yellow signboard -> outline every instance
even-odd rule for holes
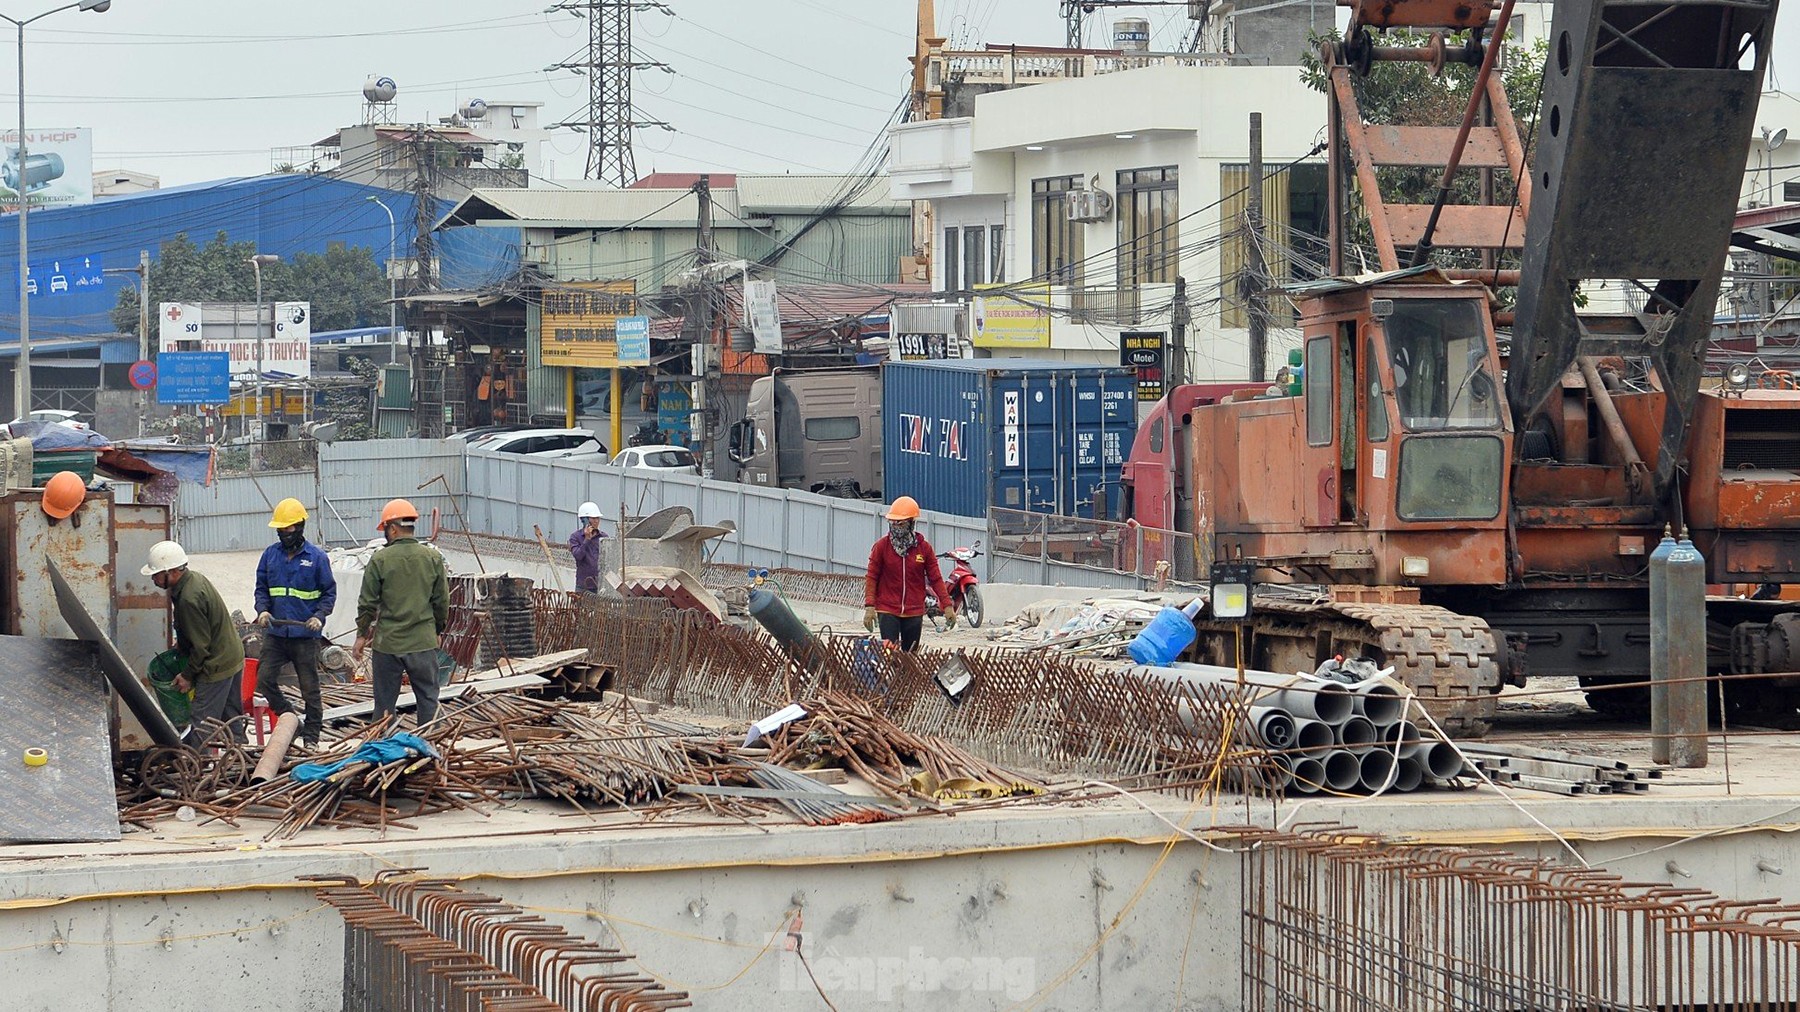
[[[273,416],[279,412],[304,419],[307,415],[308,397],[304,392],[291,391],[279,396],[276,391],[270,390],[263,394],[259,411],[257,396],[251,393],[235,395],[230,402],[220,408],[220,414],[224,416]]]
[[[986,296],[978,295],[972,301],[970,313],[970,332],[972,345],[979,348],[1046,348],[1050,346],[1051,322],[1049,310],[1050,286],[1046,283],[1033,285],[995,286],[976,286],[977,293],[985,289],[1006,288],[1006,293]]]
[[[616,328],[618,318],[637,315],[635,281],[574,282],[559,283],[543,290],[540,312],[540,359],[542,365],[558,367],[613,368],[618,367],[618,342]]]

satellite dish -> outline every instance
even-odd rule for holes
[[[487,111],[487,102],[478,98],[471,99],[462,107],[461,114],[465,120],[473,121],[485,118]]]
[[[393,79],[385,76],[371,75],[365,80],[362,93],[366,100],[372,103],[384,104],[393,101],[397,93],[397,86]]]

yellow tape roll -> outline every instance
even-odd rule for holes
[[[27,748],[23,754],[23,759],[26,766],[45,766],[49,760],[48,752],[41,748]]]

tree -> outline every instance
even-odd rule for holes
[[[1367,76],[1352,75],[1357,102],[1369,123],[1418,126],[1457,126],[1461,122],[1478,70],[1464,63],[1448,64],[1441,75],[1434,75],[1427,64],[1411,62],[1381,62]],[[1503,44],[1499,71],[1525,151],[1526,164],[1531,163],[1544,69],[1549,46],[1541,40],[1528,47],[1511,42]],[[1384,167],[1376,170],[1386,203],[1431,204],[1436,200],[1442,169]],[[1329,94],[1329,81],[1318,55],[1320,42],[1341,43],[1341,35],[1335,30],[1311,37],[1312,44],[1303,56],[1303,80],[1313,89]],[[1479,171],[1461,169],[1453,180],[1451,203],[1479,203]],[[1362,202],[1350,202],[1349,240],[1355,245],[1373,244]],[[1423,47],[1430,39],[1426,33],[1395,30],[1378,37],[1381,45]],[[1502,170],[1495,180],[1495,203],[1507,203],[1515,192],[1514,181]],[[1474,266],[1448,251],[1433,250],[1434,261],[1457,266]],[[1467,41],[1467,32],[1450,35],[1444,44],[1454,53]],[[1510,266],[1516,266],[1517,254],[1503,256]]]
[[[262,287],[264,302],[303,301],[312,303],[312,327],[319,332],[387,322],[388,283],[370,248],[338,246],[322,254],[299,253],[290,260],[262,268]],[[256,296],[256,273],[249,260],[258,250],[253,242],[233,242],[222,230],[203,247],[196,245],[184,232],[162,245],[151,265],[150,287],[156,302],[252,302]],[[135,286],[122,290],[110,317],[116,329],[136,336],[140,295]]]

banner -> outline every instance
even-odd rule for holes
[[[1136,399],[1141,402],[1153,402],[1161,400],[1165,392],[1165,336],[1163,332],[1135,332],[1127,331],[1120,334],[1121,365],[1135,369],[1137,376]]]
[[[302,378],[311,376],[310,341],[311,314],[309,302],[282,302],[264,305],[259,328],[257,306],[247,303],[210,304],[159,303],[159,352],[213,351],[229,353],[233,377],[255,377],[260,359],[263,374]]]
[[[28,195],[33,208],[93,204],[92,131],[87,128],[26,129],[24,161],[21,165],[17,128],[0,133],[0,149],[5,157],[0,162],[0,210],[14,214],[18,209],[18,194],[21,189]]]
[[[1010,286],[976,286],[976,291],[1002,287],[1008,288],[1008,294],[992,296],[977,295],[972,301],[970,312],[970,332],[972,345],[979,348],[1046,348],[1050,346],[1051,322],[1049,310],[1050,288],[1048,284]]]
[[[620,317],[637,316],[635,281],[603,281],[599,282],[562,282],[542,290],[540,313],[540,363],[550,367],[615,368],[619,366],[617,325]]]

